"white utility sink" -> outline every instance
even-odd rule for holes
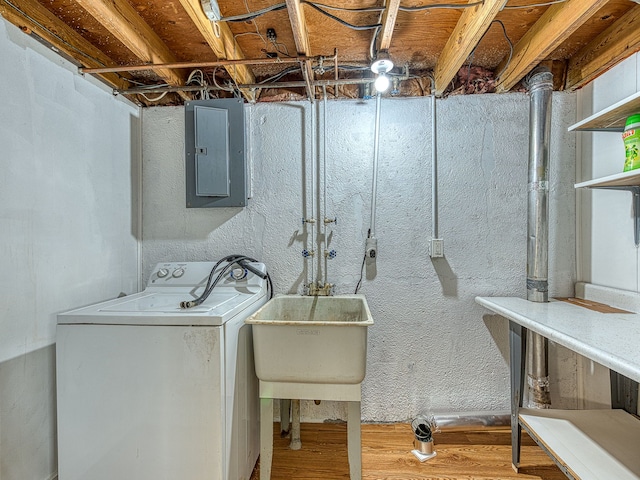
[[[316,296],[281,295],[275,297],[244,321],[248,324],[252,324],[256,374],[262,382],[275,382],[331,384],[358,384],[362,382],[366,374],[367,327],[374,323],[364,295]]]

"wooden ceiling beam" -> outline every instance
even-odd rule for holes
[[[133,53],[142,61],[153,63],[172,63],[176,61],[176,57],[153,30],[139,15],[127,0],[76,0],[76,2],[108,30]],[[170,69],[163,69],[156,72],[172,86],[183,86],[186,79],[180,73]],[[178,94],[185,100],[191,100],[191,95],[180,91]]]
[[[438,60],[434,71],[436,95],[441,95],[480,41],[496,16],[505,5],[507,0],[486,0],[483,4],[467,8],[463,12],[453,32],[448,39]],[[470,4],[476,0],[470,0]]]
[[[311,56],[308,34],[304,12],[300,0],[286,0],[286,3],[294,39],[298,55],[307,56]],[[314,78],[314,74],[310,61],[301,62],[303,76],[305,80],[307,95],[312,103],[315,98],[315,93],[311,83]]]
[[[37,0],[12,0],[10,4],[4,0],[0,0],[0,15],[26,33],[33,33],[64,54],[74,59],[81,65],[93,68],[114,66],[117,64],[100,50],[86,40],[77,32],[59,19],[51,12],[40,4]],[[110,87],[118,89],[125,89],[130,85],[122,77],[111,72],[99,75]]]
[[[567,0],[562,3],[550,6],[540,18],[515,46],[513,52],[511,60],[505,58],[497,68],[496,72],[501,72],[496,84],[496,91],[501,92],[509,91],[541,61],[549,55],[602,7],[609,0]]]
[[[217,22],[218,33],[214,30],[214,26],[212,22],[205,14],[202,8],[200,0],[179,0],[182,6],[216,55],[217,59],[232,60],[240,60],[245,59],[245,55],[240,47],[237,43],[227,23],[221,22]],[[224,67],[236,84],[255,84],[255,77],[251,68],[246,65],[236,65]],[[256,101],[255,91],[243,89],[242,92],[246,99],[251,102]]]
[[[382,27],[378,44],[378,51],[383,50],[388,50],[390,47],[392,37],[396,21],[400,5],[401,0],[389,0],[384,12],[382,22]]]
[[[310,54],[310,47],[304,12],[300,0],[286,0],[286,3],[295,43],[298,54],[309,56]]]
[[[634,7],[584,47],[570,59],[567,74],[566,88],[572,90],[580,88],[594,79],[618,63],[640,50],[640,5]]]

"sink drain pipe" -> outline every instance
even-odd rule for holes
[[[291,399],[280,399],[280,434],[282,438],[283,438],[289,435],[290,427]]]
[[[549,183],[548,179],[549,163],[549,151],[551,120],[551,105],[553,86],[553,74],[545,69],[537,69],[532,73],[527,81],[530,93],[530,124],[528,178],[528,227],[527,260],[527,300],[534,302],[548,302],[548,263]],[[530,369],[528,377],[529,395],[529,406],[533,408],[550,408],[548,366],[548,340],[538,334],[531,332],[531,346]]]
[[[293,399],[291,402],[292,415],[291,432],[291,438],[289,448],[292,450],[301,450],[300,425],[300,399]]]

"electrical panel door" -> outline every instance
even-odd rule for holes
[[[229,197],[229,127],[227,110],[223,109],[203,106],[194,106],[195,140],[196,196]]]
[[[246,160],[244,104],[242,99],[216,99],[210,100],[189,101],[185,103],[185,160],[186,204],[187,208],[232,207],[245,207],[247,202],[246,169]]]

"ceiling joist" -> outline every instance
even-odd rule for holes
[[[297,52],[301,56],[311,56],[308,34],[304,12],[300,0],[286,0],[286,3]],[[313,70],[310,62],[302,62],[302,71],[306,86],[307,96],[312,103],[315,97],[314,89],[311,85],[314,78]]]
[[[562,3],[550,6],[540,18],[515,46],[511,60],[505,58],[498,67],[496,71],[501,73],[496,83],[496,91],[505,92],[510,90],[540,62],[550,54],[604,5],[609,0],[567,0]]]
[[[382,27],[378,43],[378,50],[389,50],[393,33],[400,5],[400,0],[389,0],[384,12],[382,22]]]
[[[240,60],[245,59],[245,55],[240,47],[237,43],[228,25],[223,22],[218,22],[216,31],[210,19],[205,15],[201,5],[200,0],[179,0],[182,6],[216,55],[217,59],[232,60]],[[251,84],[255,83],[255,77],[250,67],[246,65],[225,66],[225,68],[236,84]],[[256,100],[255,91],[243,89],[242,92],[246,99],[251,102]]]
[[[640,4],[632,9],[594,39],[570,59],[567,74],[566,88],[572,90],[582,87],[616,64],[640,50]]]
[[[470,57],[480,65],[495,72],[495,80],[486,72],[477,71],[489,83],[481,81],[473,85],[473,92],[482,93],[494,87],[497,92],[511,91],[537,65],[546,66],[554,72],[554,90],[577,89],[640,49],[640,6],[628,0],[564,0],[547,8],[537,8],[534,0],[520,0],[506,8],[524,8],[520,11],[502,10],[507,0],[462,0],[461,10],[452,11],[432,2],[416,2],[424,5],[402,5],[404,0],[369,0],[370,7],[340,0],[334,8],[347,13],[311,12],[306,0],[259,1],[247,2],[244,8],[234,0],[0,0],[0,14],[28,34],[36,36],[80,66],[79,71],[98,75],[117,92],[128,95],[134,81],[141,88],[165,88],[173,94],[161,104],[178,104],[196,97],[199,92],[185,85],[188,72],[198,68],[224,68],[246,99],[254,102],[259,94],[289,99],[289,93],[273,94],[272,88],[306,88],[304,95],[313,102],[324,85],[315,78],[325,78],[324,57],[315,65],[313,54],[321,50],[340,50],[343,63],[354,66],[346,77],[364,76],[373,56],[389,53],[397,65],[405,65],[415,72],[433,71],[433,87],[429,89],[425,77],[419,82],[412,78],[404,82],[399,94],[405,96],[444,94]],[[207,15],[206,9],[217,1],[224,12],[233,13],[223,21],[210,21],[218,14]],[[500,18],[507,42],[490,26]],[[282,70],[284,61],[300,64],[301,70]],[[256,79],[257,74],[272,81],[267,93],[264,83]],[[341,92],[349,97],[362,93],[352,88]],[[264,15],[265,24],[259,27],[254,20]],[[336,58],[334,77],[339,78]],[[517,41],[515,48],[507,35]],[[256,35],[240,39],[239,35]],[[220,92],[223,97],[233,92]],[[159,97],[148,102],[161,102]]]
[[[55,48],[77,61],[79,64],[95,68],[111,66],[115,66],[115,62],[101,51],[86,40],[72,28],[60,20],[36,0],[12,0],[10,4],[4,0],[0,0],[0,14],[7,20],[25,32],[32,32]],[[122,77],[113,73],[106,73],[99,76],[112,88],[125,89],[130,85]]]
[[[434,70],[435,84],[435,92],[439,97],[443,93],[473,50],[474,50],[491,24],[495,17],[505,5],[507,0],[488,0],[483,3],[474,7],[466,8],[462,14],[446,44],[438,60]],[[470,0],[470,4],[476,0]]]
[[[142,61],[153,63],[174,63],[176,59],[174,55],[154,31],[139,15],[127,0],[76,0],[76,2],[108,30],[133,53]],[[172,86],[183,86],[186,79],[176,71],[168,69],[156,72]],[[183,92],[178,93],[184,100],[191,100],[191,96]]]

